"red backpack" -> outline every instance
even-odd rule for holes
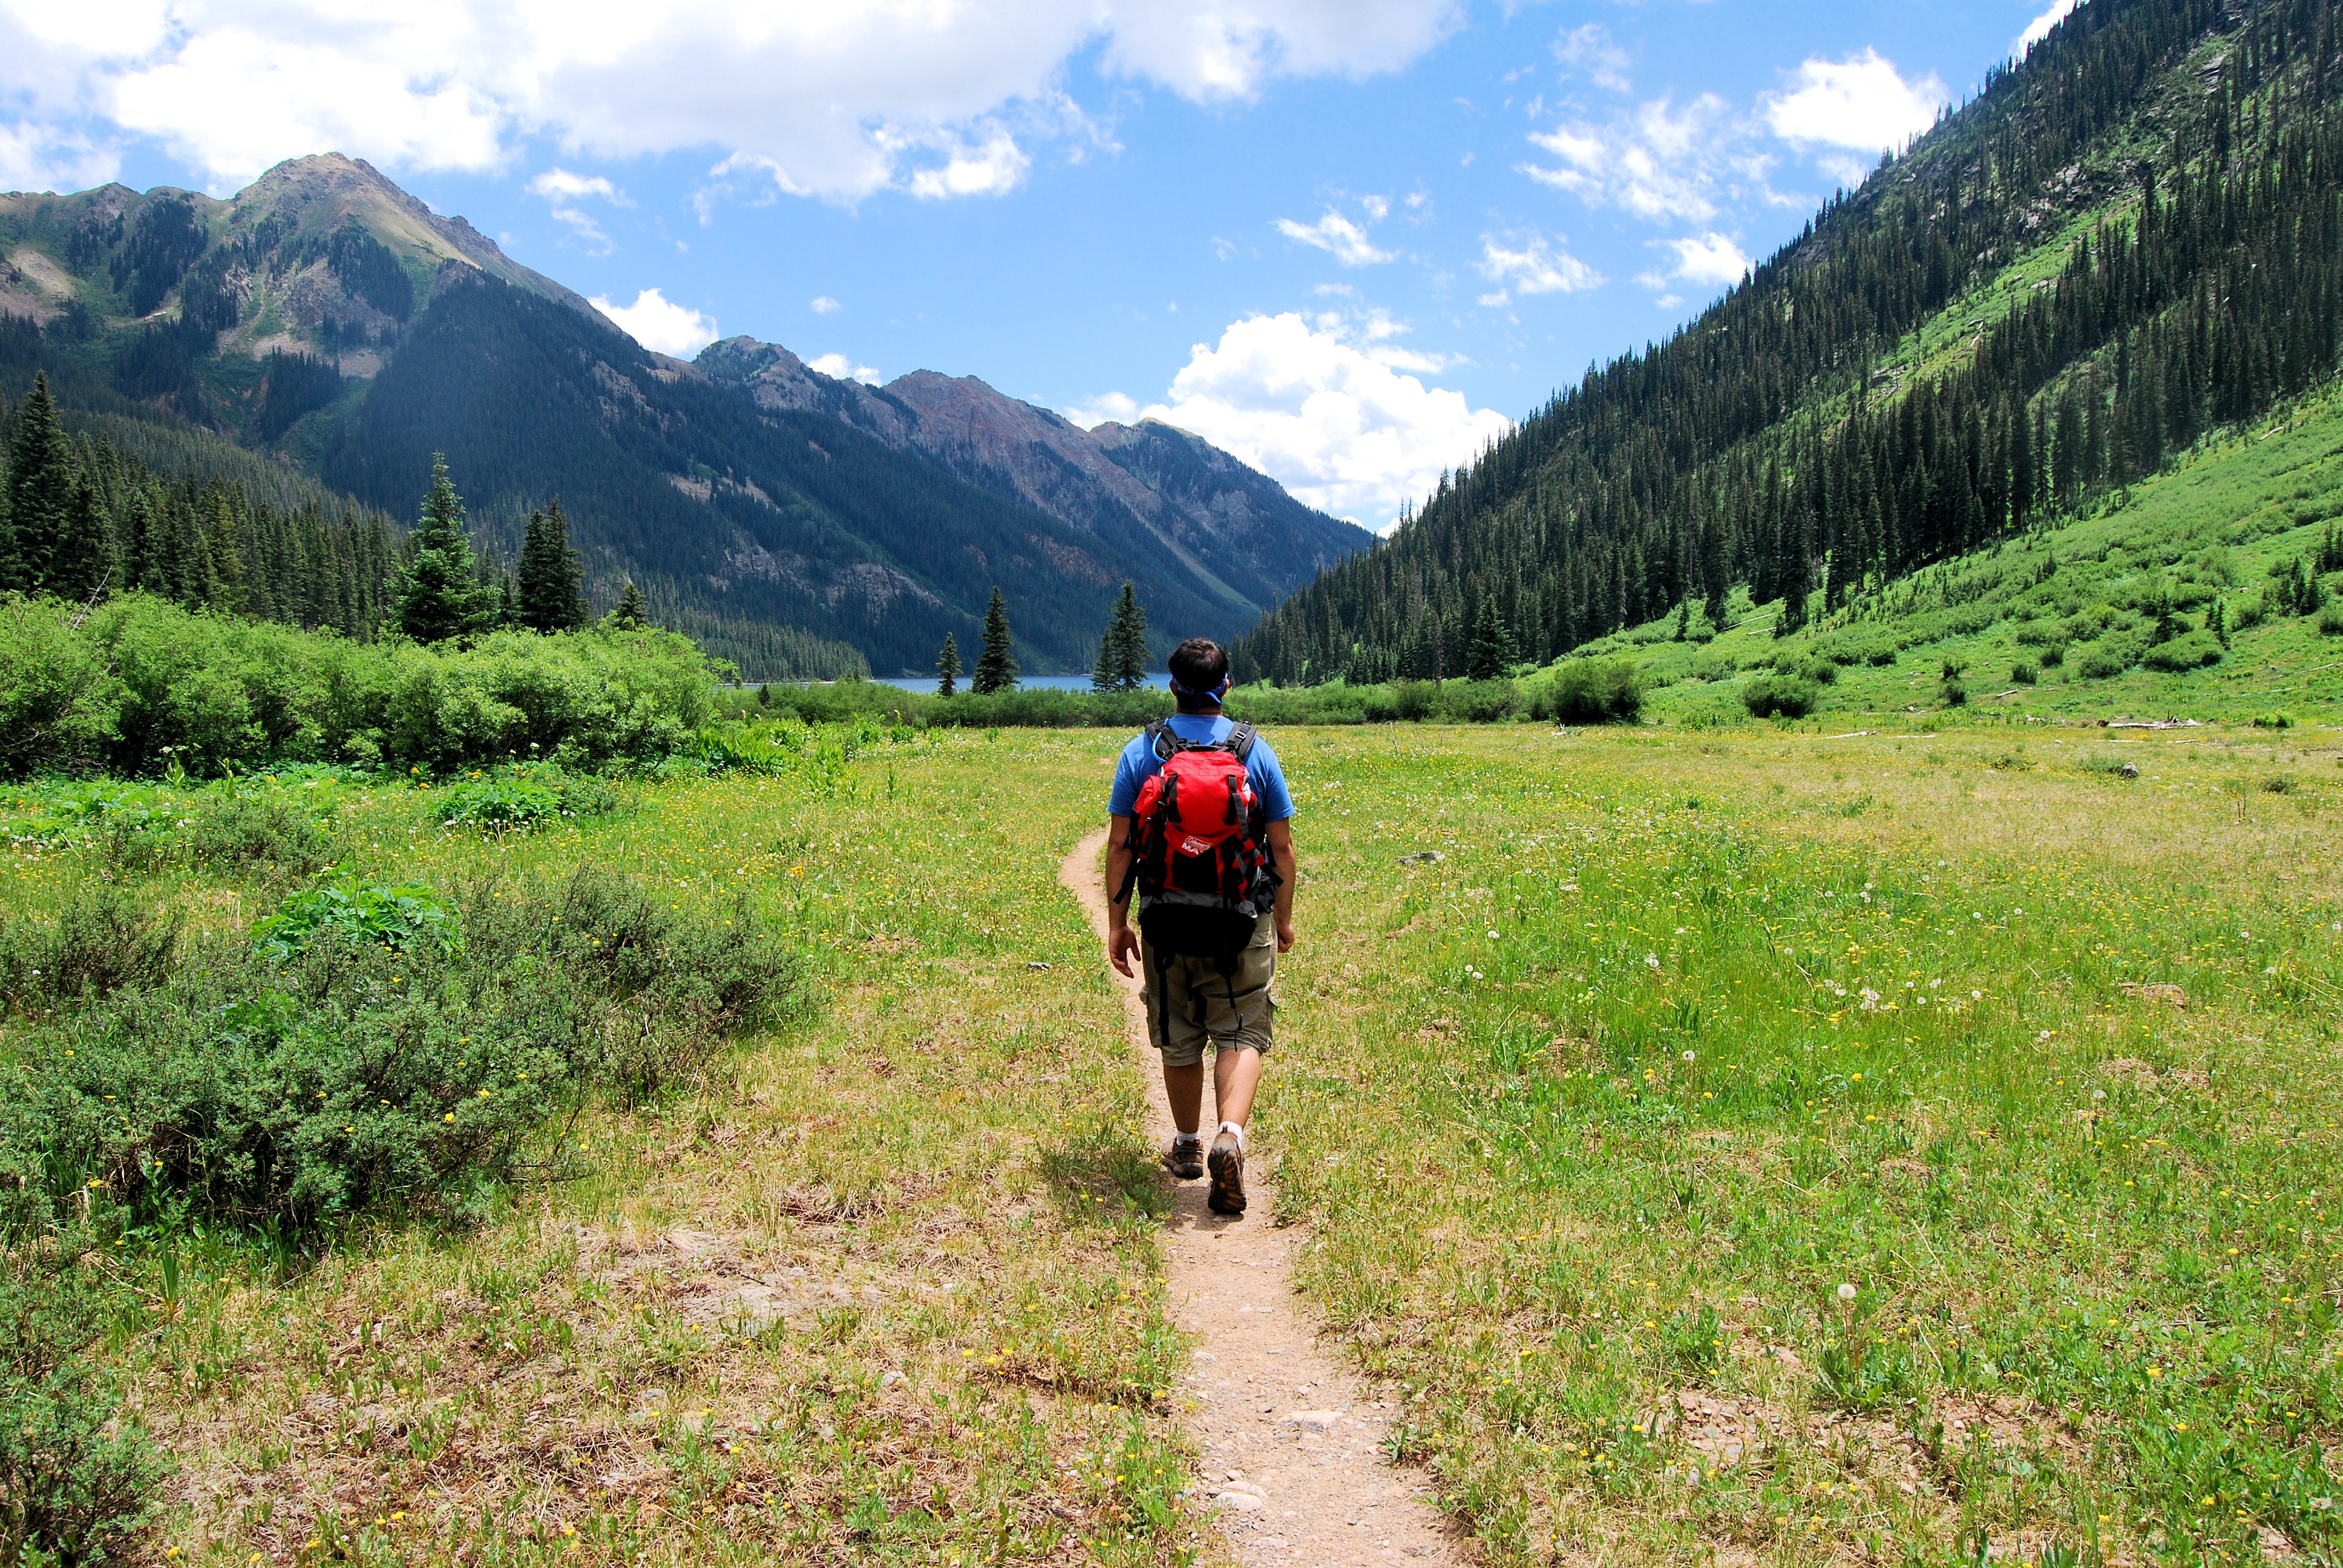
[[[1118,899],[1127,899],[1135,886],[1141,900],[1140,925],[1150,946],[1158,955],[1210,957],[1232,970],[1237,956],[1252,940],[1259,918],[1270,910],[1280,878],[1268,851],[1263,808],[1251,783],[1246,763],[1258,734],[1241,722],[1219,743],[1187,742],[1159,719],[1145,733],[1162,768],[1142,786],[1136,802],[1132,867]]]

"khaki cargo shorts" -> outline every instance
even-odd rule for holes
[[[1262,916],[1232,975],[1223,973],[1215,960],[1172,956],[1159,970],[1155,954],[1142,943],[1142,976],[1151,1043],[1160,1050],[1166,1066],[1183,1067],[1201,1064],[1208,1040],[1222,1050],[1251,1049],[1266,1054],[1271,1047],[1275,1005],[1273,989],[1278,951],[1272,917]]]

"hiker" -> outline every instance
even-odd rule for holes
[[[1180,1180],[1211,1176],[1210,1208],[1220,1214],[1242,1214],[1245,1130],[1272,1034],[1276,960],[1293,946],[1292,799],[1273,751],[1251,726],[1229,720],[1221,710],[1231,684],[1227,654],[1201,637],[1182,643],[1168,660],[1177,713],[1148,726],[1122,752],[1109,802],[1111,823],[1105,867],[1109,960],[1127,978],[1140,963],[1151,1039],[1161,1055],[1165,1087],[1177,1134],[1163,1163]],[[1213,1045],[1217,1131],[1208,1157],[1199,1133],[1206,1042]],[[1140,906],[1135,930],[1129,909],[1135,890]]]

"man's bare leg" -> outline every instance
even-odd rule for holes
[[[1217,1121],[1246,1126],[1262,1072],[1263,1060],[1258,1050],[1220,1050],[1215,1052],[1214,1068]],[[1199,1063],[1178,1067],[1165,1064],[1163,1074],[1167,1100],[1177,1131],[1192,1136],[1198,1133],[1201,1120],[1204,1070]]]

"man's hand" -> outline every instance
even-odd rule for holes
[[[1295,945],[1296,938],[1295,930],[1289,914],[1280,911],[1273,916],[1273,924],[1276,936],[1278,951],[1282,954],[1290,952]]]
[[[1128,923],[1115,925],[1110,930],[1107,944],[1107,956],[1117,971],[1127,978],[1135,978],[1134,965],[1141,956],[1141,942],[1137,933]]]

